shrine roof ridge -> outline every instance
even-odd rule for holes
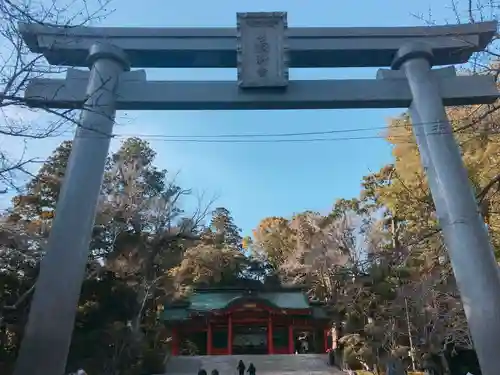
[[[136,28],[114,27],[62,27],[20,23],[19,29],[25,41],[32,52],[43,53],[51,65],[86,66],[88,51],[92,44],[103,42],[112,44],[122,49],[128,56],[133,67],[156,68],[181,68],[207,67],[232,68],[237,67],[237,28]],[[492,39],[497,29],[497,21],[491,21],[472,24],[433,26],[423,27],[296,27],[288,28],[286,32],[290,67],[389,67],[397,51],[404,44],[422,40],[429,43],[435,52],[435,65],[446,65],[466,62],[474,52],[482,51]]]

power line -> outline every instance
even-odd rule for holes
[[[350,141],[362,140],[381,139],[386,139],[386,137],[374,135],[374,136],[344,137],[316,138],[283,139],[207,139],[185,138],[180,139],[174,138],[176,139],[155,137],[151,138],[147,136],[144,137],[140,136],[141,139],[154,141],[180,143],[294,143],[317,142],[327,142]],[[128,138],[131,136],[121,135],[116,135],[117,138]],[[393,138],[405,138],[401,136],[402,137],[390,137]],[[437,133],[432,135],[438,135]]]
[[[282,135],[273,135],[255,134],[254,137],[240,136],[242,139],[220,139],[225,138],[219,135],[213,136],[182,136],[154,135],[126,134],[115,134],[114,137],[124,139],[122,138],[138,137],[145,140],[178,143],[293,143],[316,142],[333,142],[346,141],[369,140],[381,139],[386,140],[394,139],[395,140],[405,140],[409,137],[402,135],[393,135],[389,136],[383,135],[354,136],[344,137],[307,138],[283,139],[249,139],[247,138],[266,137],[278,137]],[[325,132],[297,133],[293,136],[303,135],[322,134],[331,134],[334,132],[326,131]],[[427,135],[431,136],[455,133],[454,130],[450,132],[434,132]],[[474,131],[460,132],[460,134],[474,134]],[[490,133],[484,132],[481,134],[498,135],[498,133]],[[415,142],[405,142],[411,144]],[[235,138],[239,136],[233,135]],[[339,131],[338,133],[344,133]]]
[[[177,138],[242,138],[265,137],[282,137],[312,135],[321,135],[341,133],[359,132],[377,130],[383,130],[389,128],[386,126],[379,127],[372,127],[358,128],[340,129],[321,131],[306,132],[286,133],[255,133],[225,134],[203,135],[177,135],[155,134],[142,134],[138,133],[124,134],[115,134],[115,136],[123,136],[130,137],[137,136]],[[24,127],[18,126],[0,126],[0,129],[18,131],[29,130]],[[64,130],[59,134],[73,134],[73,130]],[[405,125],[398,126],[396,127],[404,127]]]
[[[415,141],[408,141],[406,136],[390,136],[388,137],[381,135],[350,137],[338,137],[316,138],[281,139],[222,139],[218,138],[212,139],[182,138],[169,138],[169,136],[160,136],[152,137],[147,135],[135,134],[115,134],[112,138],[119,139],[125,139],[135,137],[148,141],[172,143],[187,143],[210,144],[256,144],[299,143],[328,142],[340,142],[364,140],[387,140],[385,141],[395,140],[400,143],[411,144],[415,144]],[[434,136],[438,135],[449,134],[448,132],[437,132],[429,134],[429,136]],[[487,133],[485,132],[481,134],[496,135],[500,135],[497,133]],[[85,138],[95,138],[90,135]],[[470,135],[472,132],[468,132]]]
[[[264,134],[266,133],[234,134],[227,134],[205,135],[166,135],[156,134],[144,135],[153,138],[170,138],[174,139],[181,138],[204,139],[213,138],[250,138],[273,137],[288,137],[303,136],[318,135],[337,134],[346,133],[361,132],[377,130],[382,130],[387,129],[387,125],[386,127],[357,128],[347,129],[340,129],[320,131],[307,132],[285,133],[272,133]],[[120,136],[129,136],[131,135],[125,134],[120,134]]]
[[[392,128],[410,128],[413,126],[421,126],[431,124],[439,124],[439,122],[430,122],[428,123],[406,124],[378,127],[372,127],[341,129],[336,129],[321,131],[286,133],[270,133],[230,134],[196,135],[178,135],[156,134],[134,133],[116,133],[111,136],[114,138],[121,138],[138,137],[147,140],[169,142],[210,143],[282,143],[289,142],[293,143],[302,142],[349,141],[375,139],[386,139],[387,137],[382,135],[347,137],[283,139],[266,139],[262,140],[253,138],[303,137],[304,136],[323,135],[338,134],[360,132],[366,132],[378,130],[389,130]],[[65,130],[58,133],[55,137],[74,134],[73,130]],[[15,126],[0,126],[0,129],[12,130],[17,128]],[[472,131],[463,131],[460,133],[474,133],[473,129]],[[95,137],[102,137],[103,135],[99,133]],[[400,138],[403,136],[392,136],[392,138]],[[17,129],[24,130],[21,126]],[[231,138],[241,138],[239,139],[229,139]]]

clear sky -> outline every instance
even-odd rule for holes
[[[377,170],[391,159],[390,148],[383,139],[353,140],[341,140],[325,142],[241,143],[205,143],[167,142],[147,135],[194,135],[292,133],[368,127],[372,131],[327,135],[328,138],[343,138],[355,136],[378,136],[389,117],[399,114],[402,110],[326,110],[322,111],[224,111],[202,112],[188,111],[119,113],[115,133],[141,135],[150,140],[158,155],[157,164],[174,172],[179,171],[178,182],[184,187],[219,196],[216,205],[228,208],[245,234],[249,234],[261,219],[267,216],[288,216],[307,209],[327,212],[337,198],[349,198],[358,195],[362,176]],[[104,21],[104,26],[208,26],[222,26],[235,27],[236,12],[255,11],[288,11],[288,26],[415,26],[425,24],[412,14],[422,14],[427,17],[431,8],[433,17],[438,23],[455,22],[448,8],[449,0],[358,0],[350,1],[318,0],[259,0],[247,1],[225,0],[187,0],[171,2],[164,0],[115,0],[113,5],[117,10]],[[194,70],[148,70],[148,79],[212,80],[216,79],[235,80],[236,72],[231,69],[200,69]],[[376,69],[292,69],[290,73],[292,79],[351,78],[375,78]],[[64,137],[53,139],[29,142],[29,155],[46,158]],[[9,145],[13,150],[21,145]],[[120,141],[114,141],[114,150]]]

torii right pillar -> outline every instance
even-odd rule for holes
[[[485,223],[482,218],[465,169],[459,148],[453,136],[453,131],[445,111],[437,80],[431,74],[433,55],[431,47],[423,43],[404,45],[399,51],[391,68],[401,70],[405,73],[413,98],[410,112],[423,166],[426,173],[436,209],[439,222],[461,296],[475,348],[483,375],[496,375],[500,373],[500,275]]]

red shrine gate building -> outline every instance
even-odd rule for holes
[[[294,354],[295,352],[324,353],[332,346],[331,327],[323,306],[310,302],[302,290],[289,288],[272,291],[233,289],[198,289],[184,302],[165,306],[162,319],[172,332],[172,355],[221,355],[244,354]]]

